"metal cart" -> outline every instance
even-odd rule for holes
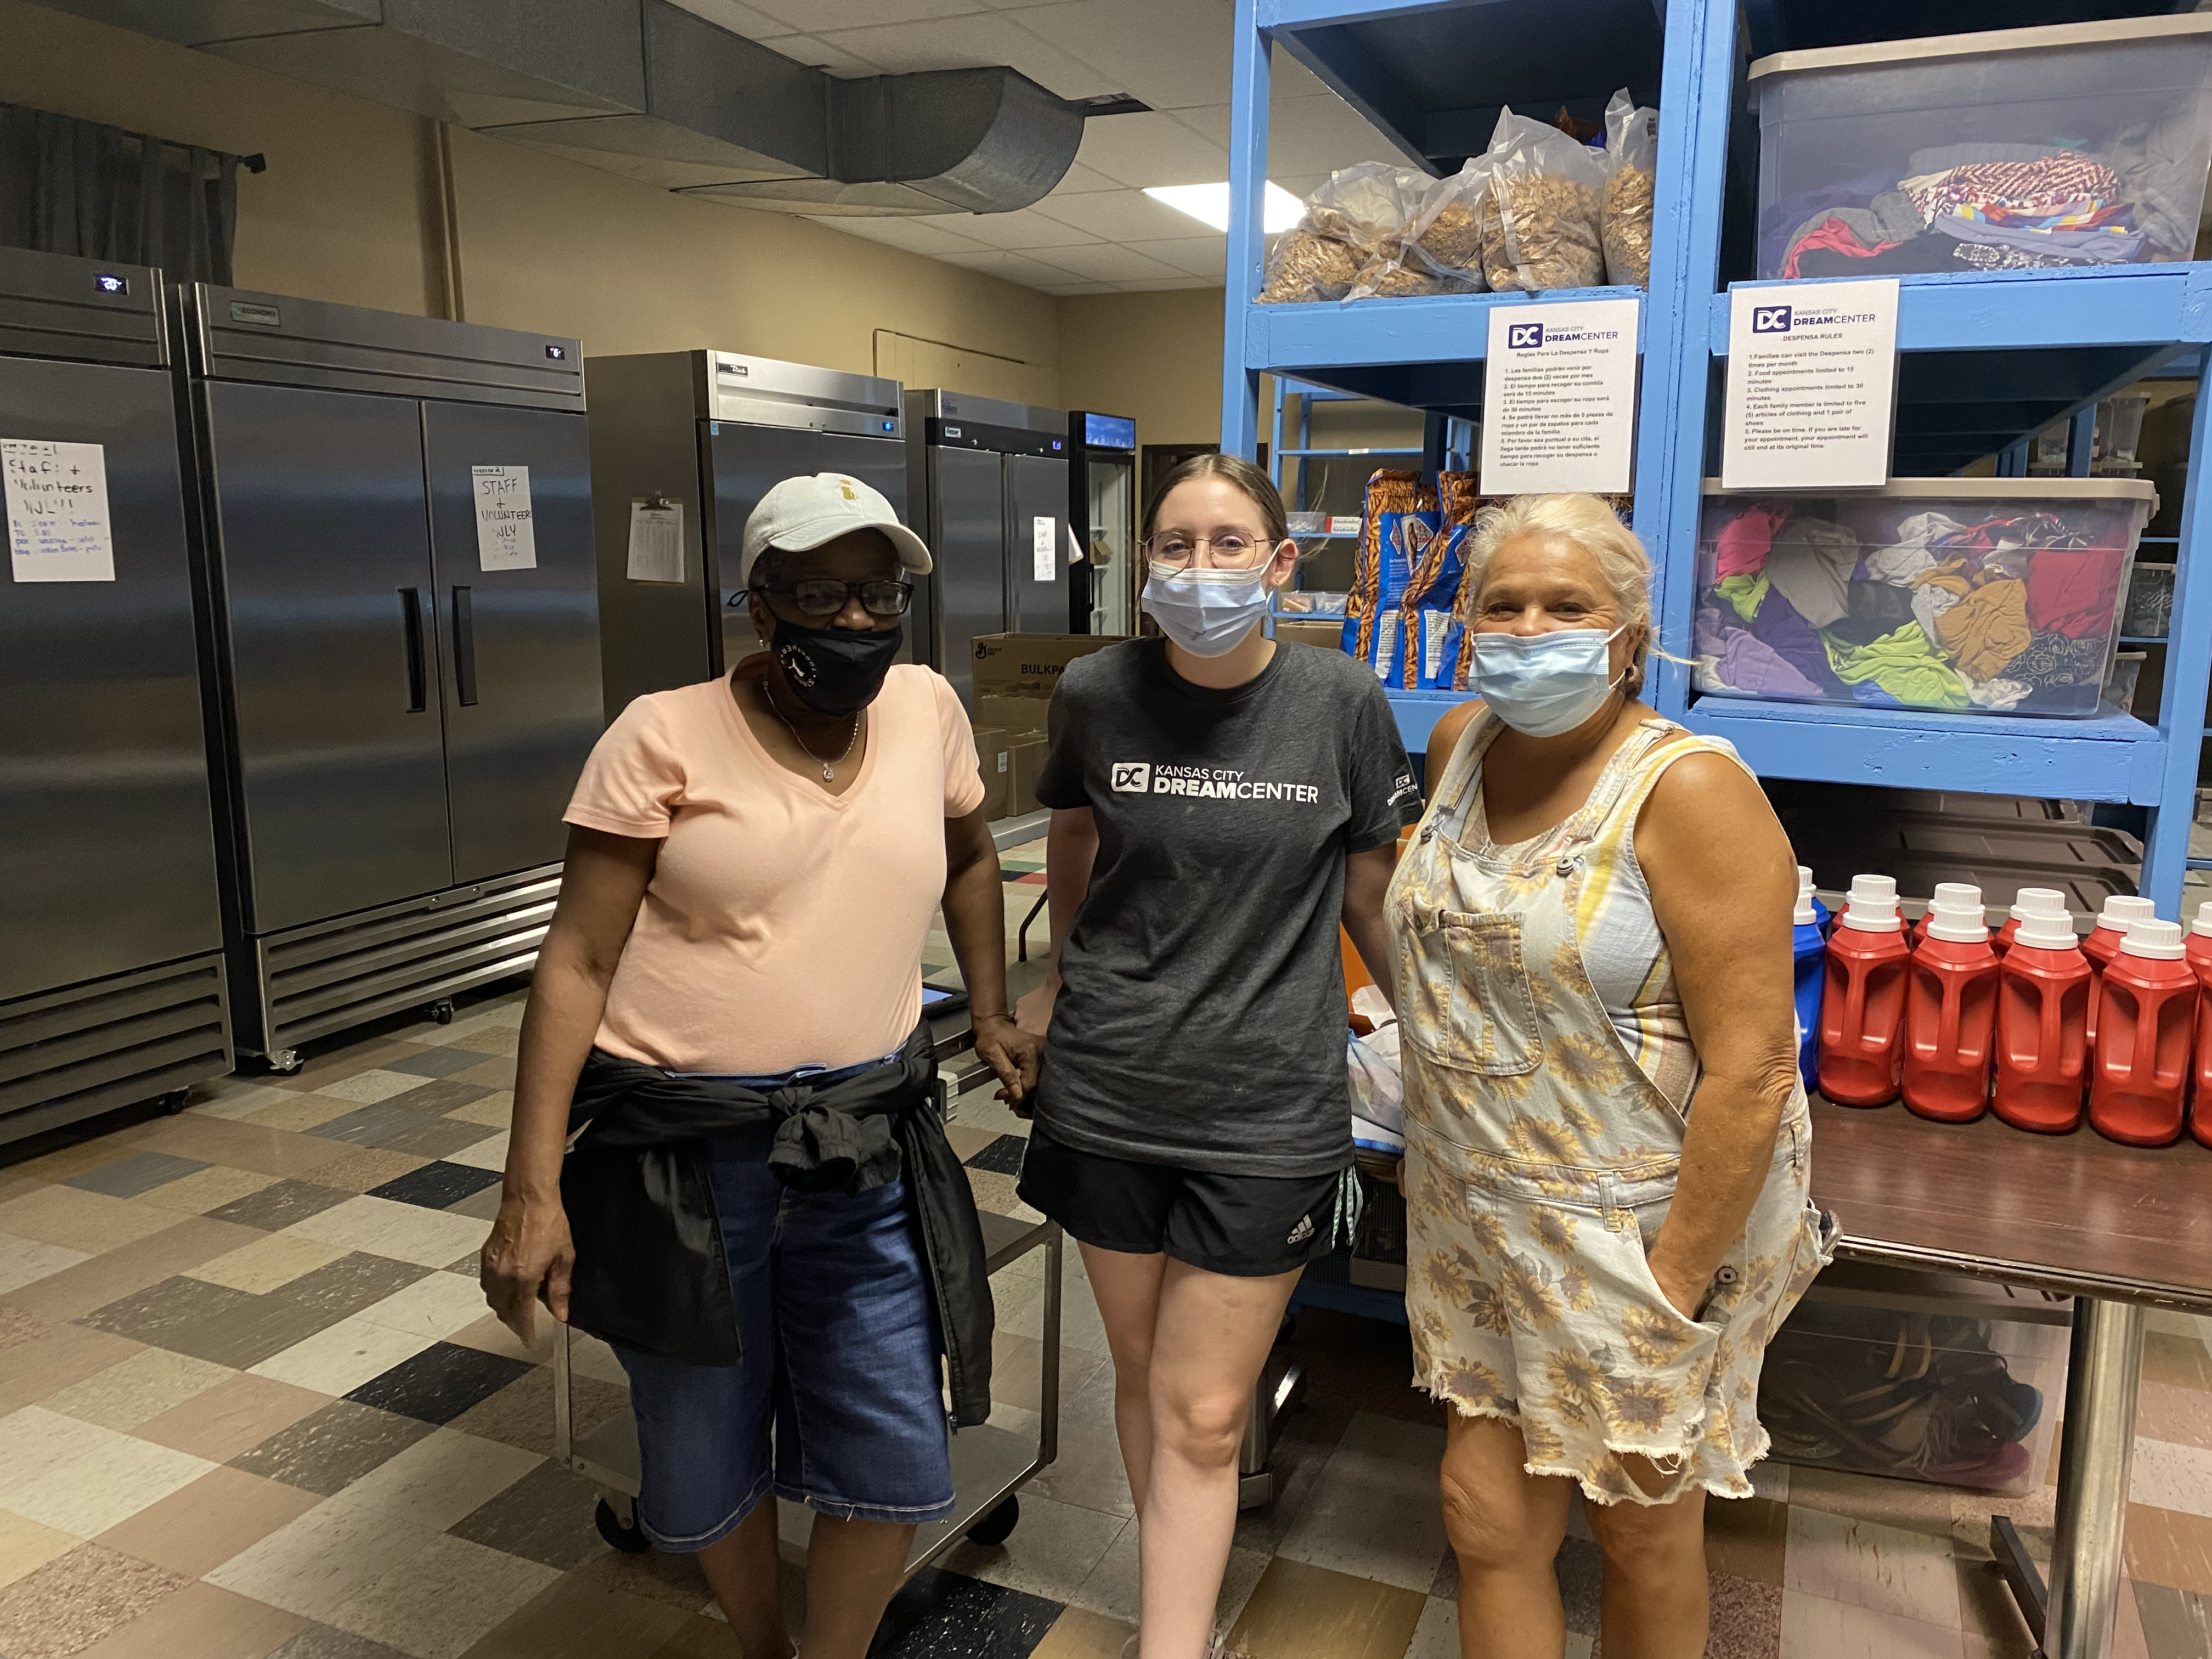
[[[1045,1252],[1038,1424],[1035,1438],[988,1424],[959,1431],[951,1440],[957,1504],[951,1517],[919,1528],[905,1569],[910,1577],[964,1538],[984,1546],[1004,1542],[1018,1521],[1018,1488],[1055,1460],[1059,1409],[1063,1238],[1058,1225],[1045,1219],[1032,1223],[984,1212],[981,1216],[989,1274],[994,1275],[1034,1249]],[[577,1334],[563,1325],[554,1343],[555,1460],[594,1482],[600,1494],[595,1518],[602,1536],[617,1550],[640,1553],[650,1547],[636,1522],[635,1500],[640,1488],[640,1458],[634,1418],[626,1409],[580,1437],[574,1432],[571,1408],[572,1344]],[[963,1012],[933,1022],[945,1107],[992,1078],[988,1067],[976,1056]],[[787,1557],[803,1555],[811,1523],[802,1505],[781,1504],[779,1530]]]

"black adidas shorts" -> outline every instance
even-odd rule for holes
[[[1235,1277],[1267,1277],[1293,1271],[1346,1241],[1358,1216],[1340,1214],[1340,1205],[1357,1202],[1357,1185],[1342,1173],[1313,1176],[1282,1177],[1211,1174],[1094,1154],[1071,1148],[1036,1127],[1030,1138],[1017,1189],[1023,1200],[1055,1221],[1078,1242],[1100,1249],[1138,1255],[1161,1253],[1202,1270]]]

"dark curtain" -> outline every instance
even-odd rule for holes
[[[261,158],[238,156],[27,107],[0,103],[0,245],[160,267],[173,281],[232,283],[237,168],[261,171]]]

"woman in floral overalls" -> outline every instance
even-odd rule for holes
[[[1472,683],[1484,700],[1440,726],[1431,748],[1430,808],[1389,896],[1405,1068],[1411,1316],[1419,1385],[1455,1407],[1441,1480],[1446,1524],[1461,1569],[1461,1644],[1468,1659],[1559,1659],[1565,1630],[1553,1566],[1577,1486],[1607,1563],[1602,1641],[1608,1659],[1687,1659],[1704,1652],[1708,1613],[1702,1522],[1705,1496],[1750,1496],[1747,1470],[1767,1449],[1755,1412],[1759,1364],[1775,1328],[1825,1260],[1832,1226],[1808,1201],[1809,1119],[1796,1069],[1790,950],[1795,858],[1756,781],[1723,743],[1695,737],[1638,701],[1650,636],[1649,562],[1641,544],[1595,496],[1524,496],[1486,514],[1468,553]]]

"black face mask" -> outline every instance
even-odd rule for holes
[[[802,702],[818,713],[837,716],[852,715],[874,701],[903,642],[903,627],[862,632],[844,629],[802,628],[777,617],[772,647],[785,676]]]

